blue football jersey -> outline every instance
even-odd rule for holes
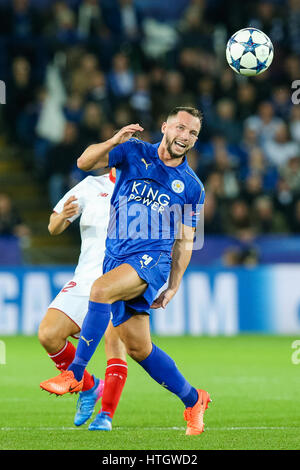
[[[116,167],[116,180],[114,192],[111,199],[111,209],[106,244],[107,254],[116,258],[122,258],[132,254],[153,250],[171,252],[180,223],[190,226],[196,227],[199,219],[201,209],[204,203],[205,193],[203,185],[195,173],[189,166],[186,159],[177,167],[166,166],[160,159],[158,155],[159,143],[152,144],[132,138],[126,142],[115,147],[109,154],[109,167]]]

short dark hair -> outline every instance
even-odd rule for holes
[[[199,119],[201,125],[203,119],[203,115],[201,111],[193,107],[183,106],[179,107],[174,107],[168,115],[167,118],[174,116],[176,116],[179,112],[183,111],[186,112]]]

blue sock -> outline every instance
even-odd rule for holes
[[[75,358],[67,369],[73,371],[76,380],[80,381],[83,377],[84,371],[89,361],[93,355],[99,343],[107,328],[110,318],[111,304],[100,303],[89,301],[89,306],[88,311],[83,323],[78,344],[76,351]]]
[[[193,407],[198,399],[198,393],[196,389],[190,385],[179,371],[174,361],[162,350],[153,344],[152,350],[149,356],[139,363],[154,380],[179,397],[185,405],[187,407]]]

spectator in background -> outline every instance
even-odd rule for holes
[[[220,172],[214,171],[209,174],[205,182],[205,186],[206,192],[209,192],[213,194],[216,198],[218,205],[221,209],[221,211],[224,206],[225,200],[224,183],[223,176]]]
[[[116,129],[120,129],[126,125],[125,123],[132,122],[132,117],[133,119],[131,108],[125,104],[121,104],[115,109],[114,116],[114,122]]]
[[[12,0],[11,5],[10,16],[9,13],[6,17],[6,22],[11,22],[10,27],[14,37],[20,39],[24,41],[28,39],[33,39],[35,35],[40,31],[40,26],[39,19],[35,10],[31,8],[29,0]]]
[[[290,158],[285,166],[283,166],[280,173],[282,177],[287,183],[292,192],[296,194],[300,194],[300,151],[297,156]]]
[[[298,55],[294,54],[288,54],[284,60],[283,69],[285,73],[284,82],[287,83],[291,83],[295,80],[298,80],[300,75],[300,60]]]
[[[35,97],[33,101],[26,106],[24,110],[20,114],[18,120],[16,124],[16,134],[21,145],[28,149],[32,149],[32,144],[36,138],[36,127],[38,123],[40,115],[47,97],[47,92],[46,88],[41,86],[41,87],[35,89]]]
[[[197,84],[201,77],[201,74],[198,65],[199,60],[198,59],[198,54],[196,49],[192,47],[180,49],[182,50],[179,53],[178,62],[178,66],[177,68],[183,77],[186,89],[189,90],[195,94],[197,91]]]
[[[278,9],[276,3],[271,0],[261,0],[257,5],[255,15],[250,21],[250,25],[265,32],[270,38],[275,45],[280,44],[285,38],[284,24],[282,16],[278,14]]]
[[[183,13],[181,18],[178,23],[178,28],[181,34],[182,42],[184,47],[195,47],[195,43],[199,47],[212,49],[211,33],[212,27],[207,20],[206,15],[206,2],[203,0],[192,0],[188,3],[187,7]]]
[[[224,99],[235,101],[236,99],[236,84],[234,72],[227,66],[223,71],[218,77],[216,84],[215,91],[215,98],[217,102]]]
[[[289,159],[298,155],[299,153],[299,145],[291,140],[288,127],[284,122],[275,130],[274,139],[268,141],[264,143],[263,148],[264,152],[269,163],[277,168],[281,168],[288,163]]]
[[[175,71],[169,71],[165,76],[164,87],[165,85],[165,92],[163,102],[160,104],[161,112],[168,114],[168,112],[178,106],[194,106],[195,102],[194,95],[185,88],[183,76],[179,72]]]
[[[9,39],[6,44],[3,53],[8,55],[8,59],[18,56],[24,56],[31,64],[35,64],[34,70],[35,78],[43,78],[44,67],[47,56],[47,51],[43,46],[43,40],[36,42],[36,37],[40,37],[45,25],[42,17],[36,9],[31,6],[29,0],[14,0],[0,6],[0,29],[1,35],[6,35]],[[4,70],[1,70],[1,78],[7,78],[2,75]]]
[[[161,103],[163,102],[165,95],[165,87],[164,83],[165,77],[165,71],[162,66],[155,65],[149,70],[150,88],[152,104],[152,111],[153,121],[156,121],[160,116],[162,112],[161,107]]]
[[[196,147],[199,151],[201,155],[201,159],[199,161],[199,168],[201,168],[202,176],[206,177],[210,169],[210,167],[214,165],[214,156],[218,149],[224,150],[228,150],[228,144],[224,135],[220,133],[217,133],[212,135],[208,142],[204,141],[203,144],[201,141],[197,143]]]
[[[239,121],[243,121],[251,115],[256,112],[257,103],[256,90],[254,85],[250,82],[243,82],[238,85],[237,92],[237,118]]]
[[[13,60],[12,67],[12,75],[7,84],[7,102],[10,106],[5,106],[4,112],[6,118],[5,123],[8,129],[10,140],[15,143],[16,139],[15,128],[21,113],[25,112],[27,107],[34,99],[34,89],[35,91],[34,83],[31,76],[31,65],[25,57],[17,57]]]
[[[83,116],[81,121],[79,125],[79,132],[80,148],[87,148],[91,144],[98,142],[99,136],[99,132],[104,119],[100,107],[95,103],[90,102],[85,105],[83,112]]]
[[[80,41],[80,37],[77,30],[77,21],[75,13],[64,1],[56,1],[53,6],[53,15],[52,34],[54,38],[54,47],[58,48],[62,46],[71,46],[78,43]]]
[[[245,127],[251,129],[256,132],[260,144],[264,145],[265,143],[270,141],[274,139],[277,128],[285,122],[283,120],[275,116],[274,112],[274,108],[271,102],[265,101],[259,104],[258,109],[258,113],[247,118],[245,122]]]
[[[254,210],[254,224],[257,234],[288,233],[288,228],[281,214],[274,210],[272,199],[265,195],[257,198],[254,202],[253,208]]]
[[[131,70],[128,57],[122,53],[117,53],[113,58],[113,62],[112,67],[107,77],[108,88],[110,92],[114,105],[118,104],[127,100],[133,94],[134,90],[134,75],[132,70]]]
[[[52,208],[55,206],[57,202],[69,189],[69,179],[71,171],[76,161],[76,160],[83,150],[78,144],[78,131],[76,126],[70,122],[66,122],[65,125],[63,138],[62,142],[54,146],[48,151],[47,156],[45,176],[48,180],[49,199]]]
[[[206,76],[198,80],[196,90],[196,104],[198,108],[202,110],[203,114],[205,117],[205,121],[212,122],[214,114],[214,102],[215,82],[213,78]],[[208,130],[205,122],[203,122],[203,126],[201,130],[201,140],[207,141],[209,138]],[[204,130],[204,136],[202,135]]]
[[[276,187],[276,192],[274,193],[273,200],[275,210],[277,210],[284,215],[286,222],[290,225],[292,217],[293,207],[295,200],[295,195],[291,189],[287,181],[283,177],[279,176],[278,181]]]
[[[66,120],[75,124],[79,124],[82,118],[83,114],[83,98],[81,94],[77,92],[72,92],[67,98],[66,102],[63,107],[63,112]]]
[[[30,235],[30,230],[28,226],[24,223],[18,211],[13,205],[12,201],[9,195],[2,192],[0,195],[0,236],[14,236],[20,238],[28,238]]]
[[[86,98],[87,100],[98,104],[101,108],[106,117],[112,119],[112,111],[107,89],[105,76],[103,72],[99,70],[92,71],[90,86]]]
[[[119,5],[120,25],[121,36],[123,41],[128,43],[133,46],[137,46],[142,39],[142,25],[143,17],[135,2],[132,0],[118,0]]]
[[[275,115],[285,120],[288,119],[293,105],[291,99],[291,92],[289,87],[285,85],[281,85],[276,87],[275,87],[272,93],[271,101],[274,108]]]
[[[263,187],[263,182],[262,175],[258,173],[249,173],[246,179],[242,188],[241,195],[250,207],[252,204],[256,199],[256,198],[261,196],[264,194]]]
[[[253,226],[250,209],[246,202],[241,199],[237,199],[230,205],[226,219],[225,226],[225,230],[229,236],[231,235],[243,241],[250,240],[254,237],[255,233]]]
[[[240,142],[241,136],[241,127],[240,123],[236,119],[236,107],[233,100],[225,98],[218,101],[216,105],[216,113],[213,119],[213,122],[209,123],[209,125],[213,133],[219,133],[225,135],[229,144],[236,144]]]
[[[94,74],[99,70],[99,66],[97,57],[93,54],[89,53],[84,53],[78,60],[70,70],[69,79],[69,87],[71,93],[77,93],[81,95],[84,99],[87,97],[88,93],[92,86]]]
[[[89,50],[99,58],[99,62],[101,65],[101,69],[107,74],[110,70],[112,65],[112,59],[119,50],[120,44],[116,37],[106,24],[102,24],[101,22],[97,26],[96,36],[91,37],[86,43]]]
[[[243,129],[243,132],[240,144],[241,149],[248,155],[248,154],[253,148],[257,148],[259,144],[258,141],[258,130],[257,130],[250,126],[245,125]]]
[[[100,2],[97,0],[83,0],[80,4],[78,10],[78,24],[77,28],[80,37],[86,39],[95,36],[98,28],[101,26],[104,26],[104,22],[103,15]]]
[[[234,161],[225,146],[219,146],[215,148],[214,159],[212,163],[206,170],[209,173],[216,172],[222,175],[223,179],[223,185],[224,197],[227,199],[233,199],[239,195],[239,185],[236,174]]]
[[[132,95],[129,102],[131,107],[134,112],[134,121],[138,122],[144,127],[149,128],[151,125],[151,111],[152,107],[150,90],[148,78],[146,74],[137,74],[135,78],[135,90]]]
[[[223,234],[223,226],[222,222],[221,213],[217,205],[217,200],[214,194],[210,192],[206,192],[204,211],[204,226],[205,234],[212,235]]]
[[[253,183],[255,180],[254,176],[260,177],[259,178],[262,190],[266,191],[275,190],[278,178],[278,173],[277,168],[269,165],[261,148],[257,146],[257,147],[252,148],[248,155],[247,166],[246,170],[242,174],[242,176],[245,175],[246,181],[250,176]]]

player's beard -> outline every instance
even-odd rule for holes
[[[172,159],[176,159],[183,158],[189,149],[189,147],[183,149],[182,154],[178,154],[173,152],[172,150],[172,146],[176,139],[174,138],[172,143],[166,135],[166,147],[168,152]]]

